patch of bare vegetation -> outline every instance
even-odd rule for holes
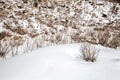
[[[120,7],[118,3],[113,3],[102,0],[103,1],[84,0],[86,1],[78,0],[56,0],[21,0],[23,1],[17,0],[2,0],[0,3],[0,23],[5,23],[2,25],[0,24],[4,30],[4,31],[0,33],[0,40],[3,40],[9,38],[13,38],[8,42],[12,41],[15,41],[15,46],[11,46],[19,50],[19,46],[24,46],[24,42],[26,44],[26,48],[25,46],[26,51],[23,50],[23,52],[26,52],[30,50],[30,51],[36,48],[43,47],[56,44],[64,44],[76,42],[88,42],[94,44],[101,44],[101,45],[110,47],[115,48],[119,46],[120,46],[120,41],[119,37],[120,33],[119,19],[118,18],[116,18],[120,16],[119,11]],[[18,54],[19,52],[20,51],[16,51],[12,53]],[[102,13],[98,13],[94,11],[99,11]],[[9,46],[13,45],[13,42],[12,42]],[[20,45],[19,42],[23,42]],[[107,25],[110,23],[112,25]],[[84,3],[85,4],[87,5],[85,7]],[[90,5],[88,7],[87,3],[88,4]],[[87,28],[88,29],[90,30],[88,32]],[[91,8],[89,7],[93,7],[93,9]],[[8,41],[5,41],[3,42],[7,42]]]
[[[11,51],[11,49],[6,42],[6,44],[3,44],[1,41],[0,43],[0,56],[1,58],[5,58],[7,54]]]
[[[81,45],[80,51],[80,55],[83,59],[84,60],[90,62],[88,61],[92,62],[95,62],[97,59],[99,52],[99,51],[96,47],[91,45],[92,44],[86,43],[85,43]]]
[[[107,1],[113,2],[120,3],[120,0],[109,0]]]
[[[12,37],[7,37],[1,40],[0,43],[0,56],[3,58],[7,57],[5,56],[7,55],[14,56],[18,54],[19,48],[22,44],[23,46],[23,41],[22,37],[18,36],[10,36]]]
[[[4,31],[0,33],[0,40],[1,40],[7,37],[11,37],[12,36],[11,33]]]
[[[12,25],[5,23],[4,24],[4,28],[5,28],[13,32],[18,34],[23,35],[27,34],[27,32],[24,28],[23,30],[23,27],[18,27],[20,26],[13,28]]]
[[[98,31],[97,32],[98,37],[97,37],[99,41],[98,44],[102,44],[101,45],[113,48],[116,48],[120,46],[120,26],[118,25],[114,26],[113,24],[109,24],[107,25],[102,28],[97,28],[93,29]]]

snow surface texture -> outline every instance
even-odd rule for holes
[[[33,50],[35,48],[48,46],[58,44],[62,44],[73,43],[77,42],[86,41],[91,43],[98,44],[115,48],[120,46],[120,6],[118,3],[114,3],[102,0],[76,0],[71,2],[69,0],[61,2],[62,1],[54,2],[37,2],[39,3],[37,7],[34,6],[34,4],[33,0],[28,0],[30,1],[24,0],[1,0],[0,5],[0,47],[5,48],[3,47],[7,47],[3,45],[7,45],[13,49],[10,50],[14,50],[13,48],[15,48],[20,49],[16,52],[22,53]],[[9,52],[9,53],[4,56],[11,55],[18,55],[15,53]]]
[[[100,51],[97,61],[93,63],[83,61],[78,55],[79,53],[80,44],[67,44],[69,45],[65,45],[53,46],[45,48],[41,48],[32,52],[28,54],[24,54],[3,60],[0,61],[0,80],[120,80],[120,50],[110,49],[112,48],[106,48],[98,45],[96,47],[101,50]]]

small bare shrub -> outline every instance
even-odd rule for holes
[[[1,40],[6,37],[6,32],[1,32],[0,35],[0,40]]]
[[[18,27],[14,29],[13,32],[15,32],[21,35],[24,35],[28,33],[25,31],[26,30],[21,27]]]
[[[109,0],[107,1],[113,2],[120,3],[120,0]]]
[[[96,46],[93,46],[88,43],[83,43],[85,44],[81,45],[80,51],[80,55],[83,59],[83,60],[87,61],[91,61],[92,62],[96,61],[96,60],[98,56],[99,50],[94,47]]]
[[[24,28],[19,26],[15,28],[14,28],[11,26],[12,25],[8,23],[4,23],[4,27],[9,30],[13,32],[18,34],[23,35],[27,34],[27,31],[24,29],[22,29]]]
[[[6,44],[2,44],[2,42],[0,42],[0,56],[1,58],[5,58],[8,53],[10,52],[11,48]]]
[[[34,40],[33,38],[33,42],[32,47],[37,48],[43,47],[42,46],[42,38],[43,37],[40,36],[36,37]]]
[[[0,40],[4,39],[6,37],[11,37],[12,36],[10,32],[8,32],[4,31],[0,33]]]
[[[2,48],[1,46],[0,51],[0,57],[5,58],[5,57],[9,51],[10,50],[6,48]]]

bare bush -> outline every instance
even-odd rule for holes
[[[2,42],[0,42],[0,56],[1,58],[5,58],[7,54],[11,51],[11,47],[8,46],[6,42],[6,44],[2,44]]]
[[[6,37],[11,37],[12,35],[8,32],[4,31],[0,33],[0,40],[4,39]]]
[[[43,37],[40,36],[36,37],[34,40],[33,38],[33,42],[32,47],[38,48],[42,47],[42,38]]]
[[[107,1],[113,2],[120,3],[120,0],[109,0]]]
[[[6,47],[0,47],[0,56],[1,58],[5,58],[5,56],[6,56],[9,51],[10,53],[10,49]]]
[[[32,40],[26,40],[24,44],[25,44],[24,47],[26,48],[23,49],[23,53],[27,53],[28,51],[32,51],[33,49],[33,44]]]
[[[83,60],[87,61],[91,61],[92,62],[96,61],[96,60],[98,56],[99,51],[96,47],[95,49],[95,46],[93,46],[88,43],[85,43],[81,45],[80,51],[80,55],[83,59]]]

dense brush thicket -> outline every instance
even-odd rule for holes
[[[120,46],[120,21],[120,4],[116,3],[109,2],[105,0],[71,0],[73,1],[67,0],[38,0],[0,0],[0,47],[1,49],[0,54],[1,56],[5,56],[8,54],[13,56],[19,53],[23,53],[29,51],[30,51],[36,48],[48,46],[58,44],[62,44],[83,42],[87,42],[95,44],[100,44],[104,46],[113,47],[111,48],[116,48]],[[12,50],[10,51],[9,50],[5,51],[7,50],[1,51],[6,47],[10,47],[8,49]],[[11,51],[14,50],[16,50],[16,51]]]

